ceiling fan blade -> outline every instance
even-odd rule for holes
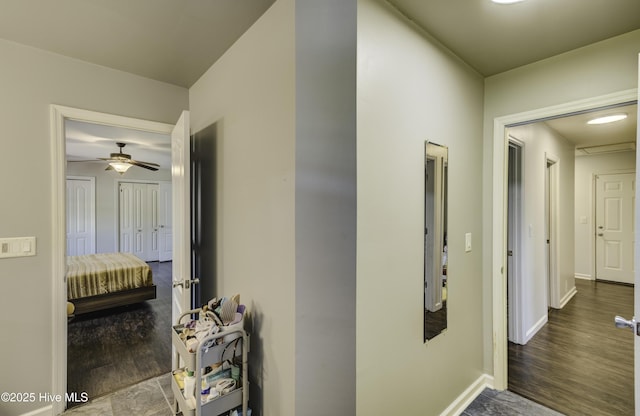
[[[130,160],[127,162],[133,165],[153,171],[157,171],[158,169],[158,168],[144,164],[140,162],[132,160]]]
[[[93,162],[100,161],[100,159],[90,159],[86,160],[68,160],[65,162]]]
[[[141,161],[137,160],[129,160],[130,162],[134,162],[142,164],[151,166],[160,167],[160,165],[156,163],[150,162]]]

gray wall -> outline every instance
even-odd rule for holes
[[[357,116],[358,194],[356,331],[357,337],[357,415],[439,415],[472,384],[482,380],[482,262],[482,126],[483,78],[437,42],[383,2],[370,0],[360,0],[358,4],[358,67]],[[423,343],[424,289],[424,145],[426,139],[449,148],[448,275],[448,330],[427,343]],[[464,252],[465,233],[472,233],[472,252]]]
[[[251,349],[249,371],[251,385],[250,404],[256,415],[291,416],[296,414],[295,330],[296,326],[295,293],[296,248],[295,243],[295,124],[296,110],[295,79],[295,0],[279,0],[190,88],[191,128],[195,132],[216,124],[216,146],[215,150],[217,202],[216,217],[216,253],[209,253],[217,259],[217,293],[225,297],[239,293],[250,314],[248,329],[251,334]]]
[[[296,139],[295,146],[296,172],[295,202],[296,258],[296,339],[296,392],[295,415],[354,415],[356,411],[356,21],[356,0],[296,0]]]
[[[170,123],[175,122],[181,110],[188,106],[186,89],[150,80],[12,43],[0,40],[0,141],[0,154],[9,155],[0,166],[0,186],[3,204],[0,208],[0,237],[36,236],[37,256],[0,260],[0,326],[5,334],[12,334],[4,342],[2,348],[3,357],[0,375],[0,390],[22,392],[52,392],[52,302],[65,302],[65,299],[52,299],[52,238],[53,220],[51,216],[52,199],[51,188],[52,154],[49,123],[50,115],[50,103]],[[0,414],[8,416],[22,414],[44,406],[49,403],[14,404],[0,402]]]

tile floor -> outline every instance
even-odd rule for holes
[[[531,401],[509,391],[504,391],[500,392],[493,390],[485,389],[468,407],[462,414],[462,416],[554,416],[562,416],[562,414]]]
[[[126,415],[147,416],[173,416],[173,395],[170,385],[170,375],[166,374],[143,382],[91,401],[87,404],[75,407],[65,412],[63,416],[122,416]],[[498,392],[490,389],[485,389],[460,416],[562,416],[562,414],[528,400],[509,391]]]
[[[170,375],[168,374],[147,380],[130,387],[122,389],[111,394],[97,398],[85,404],[70,409],[62,414],[66,416],[116,416],[125,415],[148,416],[170,416],[174,415],[173,408],[173,395],[170,384]]]

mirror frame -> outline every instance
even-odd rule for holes
[[[442,145],[426,141],[424,153],[425,157],[424,192],[424,316],[424,343],[447,330],[447,309],[448,289],[447,285],[448,253],[447,243],[448,177],[448,148]]]

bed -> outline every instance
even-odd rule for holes
[[[67,299],[75,305],[75,314],[81,314],[134,303],[156,298],[156,287],[153,281],[151,269],[147,263],[130,253],[102,253],[67,257]]]

